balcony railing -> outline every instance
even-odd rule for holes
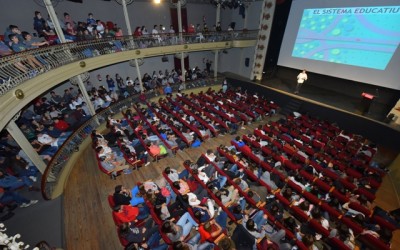
[[[41,184],[41,188],[43,197],[48,200],[52,199],[54,190],[56,186],[64,186],[63,183],[59,183],[62,174],[68,162],[75,153],[79,151],[79,147],[84,140],[90,135],[92,130],[97,128],[104,122],[109,115],[117,114],[124,110],[132,106],[133,103],[139,102],[138,95],[134,95],[127,98],[112,105],[106,109],[98,113],[79,127],[64,143],[53,157],[46,169],[42,177]],[[199,79],[194,81],[190,81],[185,83],[187,89],[211,86],[222,83],[223,79],[222,77],[215,78]],[[147,93],[147,99],[150,99],[154,97],[159,93],[155,90]],[[174,92],[177,92],[179,86],[177,85],[172,86]],[[69,166],[70,169],[73,166]]]
[[[128,36],[113,38],[108,38],[91,40],[67,43],[35,49],[13,54],[5,57],[0,58],[0,78],[3,82],[0,86],[0,97],[23,82],[48,71],[74,62],[103,55],[130,50],[154,47],[188,44],[243,40],[255,40],[259,30],[240,30],[242,31],[220,32],[211,32],[203,34],[184,34],[180,40],[179,35],[160,34],[156,36],[151,35],[138,37]],[[40,65],[32,66],[32,60],[40,62]]]

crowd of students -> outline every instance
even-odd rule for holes
[[[291,249],[295,247],[302,249],[321,249],[331,246],[353,249],[368,245],[389,247],[392,231],[399,226],[394,214],[385,213],[378,209],[372,209],[371,204],[382,177],[386,172],[370,164],[377,149],[375,145],[358,135],[349,134],[339,129],[337,125],[297,114],[258,128],[251,134],[233,139],[232,146],[221,146],[215,151],[209,150],[195,163],[185,162],[183,171],[179,172],[169,167],[164,170],[165,185],[159,186],[150,181],[133,189],[131,194],[125,194],[133,204],[152,216],[146,223],[158,225],[156,230],[146,237],[133,241],[126,235],[142,230],[140,225],[118,225],[118,233],[124,245],[133,244],[137,247],[144,243],[155,248],[166,249],[170,244],[175,249],[212,249],[217,245],[222,249],[251,249],[257,247],[264,249]],[[227,91],[219,101],[228,103],[227,99],[234,103],[249,96],[242,92]],[[204,94],[211,98],[215,98],[223,94],[210,91]],[[169,102],[176,106],[181,94],[179,92],[176,98],[170,97]],[[163,110],[162,106],[153,106],[154,109]],[[347,167],[340,163],[350,161]],[[192,98],[192,102],[196,104],[196,98]],[[261,98],[254,94],[253,99]],[[237,225],[231,229],[228,225]]]

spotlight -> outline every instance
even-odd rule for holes
[[[156,4],[160,4],[161,2],[161,0],[154,0],[155,5]]]

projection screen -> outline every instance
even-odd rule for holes
[[[400,2],[396,0],[349,0],[321,0],[317,1],[303,0],[293,0],[278,60],[278,65],[299,69],[307,69],[308,71],[355,81],[400,90]]]

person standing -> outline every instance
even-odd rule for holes
[[[302,85],[308,78],[307,73],[306,75],[306,70],[303,70],[302,72],[298,74],[297,79],[297,84],[296,89],[294,93],[297,94],[298,94],[300,89]]]
[[[211,61],[207,59],[206,64],[206,69],[208,74],[212,73],[211,72],[211,66],[212,62]]]

